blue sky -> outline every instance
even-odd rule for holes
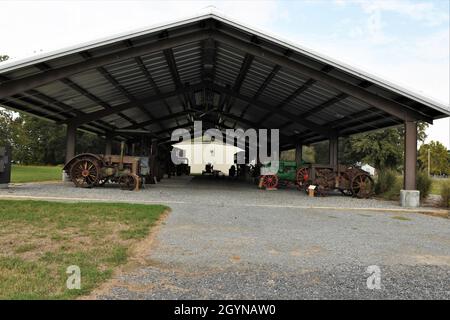
[[[245,22],[249,25],[322,53],[440,101],[449,105],[449,50],[449,0],[374,0],[370,1],[350,0],[327,0],[319,1],[309,0],[305,1],[117,1],[31,1],[0,1],[2,16],[0,24],[0,52],[8,54],[14,59],[53,50],[121,32],[168,21],[198,13],[211,5],[231,18]],[[439,120],[428,132],[431,139],[439,140],[450,148],[450,119]]]

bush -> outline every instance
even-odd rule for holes
[[[450,207],[450,181],[444,181],[446,182],[442,183],[440,192],[441,198],[441,204],[442,206],[447,208]]]
[[[384,170],[380,170],[378,174],[376,182],[374,188],[375,193],[379,195],[384,194],[387,192],[392,190],[395,185],[397,181],[397,174],[394,170],[388,169]]]
[[[424,199],[428,196],[431,190],[432,182],[432,180],[425,171],[419,171],[417,175],[417,188],[420,192],[420,196],[423,200]]]

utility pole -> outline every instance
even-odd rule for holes
[[[428,167],[427,169],[428,173],[429,178],[430,176],[430,158],[431,160],[430,153],[430,148],[428,148],[428,159],[427,163],[428,161]]]

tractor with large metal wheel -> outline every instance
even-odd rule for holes
[[[262,175],[260,175],[259,186],[260,188],[271,189],[275,189],[281,187],[297,186],[296,177],[297,166],[295,161],[279,161],[278,164],[279,164],[277,174],[264,174],[264,168],[270,166],[270,164],[263,166],[261,170]]]
[[[367,198],[371,196],[374,190],[374,183],[369,173],[355,166],[338,165],[336,169],[328,165],[311,164],[311,165],[302,167],[297,170],[297,184],[306,191],[309,185],[316,185],[315,193],[322,195],[333,190],[339,190],[342,194],[362,198]]]
[[[338,165],[337,168],[327,165],[311,164],[307,166],[302,166],[297,169],[296,162],[292,161],[279,161],[279,166],[277,174],[261,174],[258,187],[268,189],[276,189],[281,186],[296,186],[298,189],[307,191],[309,185],[316,185],[315,193],[319,195],[323,195],[328,192],[334,190],[338,190],[344,195],[352,196],[360,198],[367,198],[373,194],[374,187],[374,183],[369,173],[355,166]]]
[[[149,168],[148,157],[139,157],[119,155],[102,155],[87,153],[77,155],[73,158],[65,165],[63,169],[67,174],[76,187],[90,188],[103,185],[108,182],[118,184],[123,190],[138,190],[143,181],[143,178],[149,174]]]

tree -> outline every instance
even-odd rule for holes
[[[12,145],[12,156],[14,161],[23,164],[61,164],[65,162],[66,135],[64,127],[38,118],[15,112],[0,109],[0,145]],[[95,135],[82,132],[77,132],[77,140],[76,151],[81,152],[103,153],[105,143],[103,139]]]
[[[365,162],[379,170],[388,168],[397,170],[401,168],[403,164],[404,142],[404,126],[394,128],[382,129],[372,132],[355,135],[346,139],[343,143],[343,150],[341,150],[341,162],[346,163],[353,164],[357,162]],[[426,129],[429,124],[422,122],[418,122],[417,128],[417,133],[418,141],[423,142],[426,138]]]
[[[418,158],[421,169],[427,170],[428,166],[428,151],[430,151],[430,173],[439,175],[444,174],[450,174],[449,159],[449,154],[445,146],[441,143],[437,141],[431,141],[427,144],[422,144],[419,150],[419,154]]]
[[[0,62],[3,62],[9,59],[9,56],[7,55],[1,55],[0,53]]]

